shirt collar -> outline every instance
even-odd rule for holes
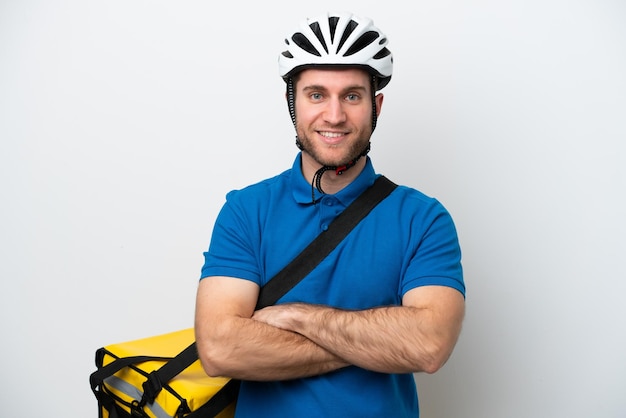
[[[366,163],[360,174],[348,185],[333,196],[345,206],[349,205],[353,201],[366,189],[373,184],[377,177],[371,161],[369,157],[365,155]],[[311,185],[304,177],[301,167],[301,151],[295,159],[291,172],[291,183],[293,195],[296,202],[300,204],[311,204],[312,198],[312,189]],[[315,189],[314,190],[315,201],[319,200],[324,195]]]

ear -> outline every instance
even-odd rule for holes
[[[380,115],[383,102],[384,96],[382,93],[378,93],[375,97],[376,109],[377,117]]]

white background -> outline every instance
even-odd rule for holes
[[[386,95],[371,154],[377,171],[439,198],[455,217],[463,249],[467,289],[467,315],[461,339],[450,362],[435,376],[418,375],[423,418],[626,417],[626,243],[626,156],[626,5],[622,0],[396,1],[247,2],[165,1],[2,0],[0,4],[0,318],[2,337],[0,415],[16,417],[96,417],[96,404],[87,381],[99,346],[192,326],[195,289],[214,220],[227,192],[290,168],[296,151],[276,61],[285,34],[302,18],[330,9],[351,10],[370,17],[388,34],[396,70]]]

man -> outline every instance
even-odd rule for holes
[[[259,289],[306,247],[333,219],[377,178],[370,159],[366,156],[384,97],[375,91],[390,82],[393,58],[386,47],[387,39],[369,20],[348,14],[331,14],[304,21],[297,31],[286,39],[287,50],[279,56],[280,73],[287,83],[287,99],[300,150],[292,168],[275,177],[230,194],[217,219],[198,290],[196,310],[196,338],[201,362],[209,375],[242,379],[236,414],[240,417],[418,417],[419,411],[413,372],[435,372],[448,360],[459,335],[464,312],[464,286],[457,235],[451,217],[439,202],[413,189],[399,186],[383,201],[318,266],[275,305],[255,312]]]

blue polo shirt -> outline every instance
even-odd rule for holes
[[[454,224],[448,212],[437,200],[405,186],[399,186],[383,201],[306,277],[277,303],[300,302],[327,305],[344,309],[365,309],[379,306],[400,305],[404,294],[415,287],[427,285],[440,285],[455,288],[464,295],[465,290],[461,265],[461,254]],[[230,192],[217,219],[201,276],[227,276],[253,281],[261,287],[303,250],[340,213],[378,177],[368,157],[365,168],[353,182],[336,194],[328,195],[315,192],[316,203],[312,202],[312,186],[301,173],[301,157],[299,153],[292,168],[277,176],[240,190]],[[237,417],[402,417],[418,417],[417,395],[412,374],[382,374],[355,367],[348,367],[322,376],[279,382],[242,382],[237,408]]]

